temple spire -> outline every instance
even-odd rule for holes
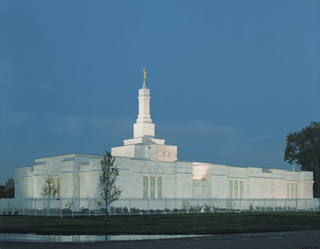
[[[150,115],[150,90],[145,86],[146,74],[145,67],[143,70],[144,75],[143,78],[143,86],[139,91],[139,110],[138,119],[137,119],[135,124],[134,125],[134,138],[141,137],[154,137],[155,135],[155,126],[152,122]]]

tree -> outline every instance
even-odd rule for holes
[[[99,180],[98,189],[100,189],[101,193],[100,193],[102,197],[106,203],[105,216],[105,220],[107,220],[108,208],[108,207],[112,202],[116,201],[120,198],[122,191],[116,184],[119,175],[119,171],[116,165],[114,165],[115,159],[108,151],[106,151],[106,155],[104,157],[101,161],[101,166],[102,172],[100,176],[99,174]]]
[[[13,189],[15,186],[14,180],[11,178],[9,179],[8,180],[5,184],[6,190],[7,192],[9,189]]]
[[[60,190],[53,185],[53,181],[52,177],[48,174],[47,175],[45,178],[45,183],[42,187],[41,196],[44,197],[54,197],[59,191]]]
[[[4,185],[0,185],[0,198],[7,198],[5,191],[6,187]]]
[[[315,198],[320,198],[320,143],[320,122],[311,122],[311,124],[298,132],[290,133],[287,136],[286,143],[286,147],[285,151],[284,160],[291,164],[295,163],[298,165],[300,165],[302,170],[313,171],[314,182],[313,189],[313,194]]]
[[[14,198],[14,190],[15,184],[13,179],[11,178],[9,179],[8,179],[6,183],[4,184],[6,185],[0,185],[0,198]]]

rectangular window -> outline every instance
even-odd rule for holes
[[[150,196],[153,200],[155,197],[155,177],[150,177],[150,183],[151,191]]]
[[[234,181],[234,198],[237,199],[238,199],[238,181]]]
[[[291,183],[291,199],[295,198],[294,197],[294,185],[295,184]]]
[[[148,198],[148,178],[147,176],[143,176],[143,198]]]
[[[102,202],[97,202],[97,207],[102,207],[103,202],[102,204]]]
[[[161,199],[162,197],[162,177],[158,177],[157,180],[157,184],[158,198]]]
[[[242,200],[243,196],[243,181],[240,181],[240,197]]]
[[[287,183],[287,198],[290,198],[290,183]]]
[[[60,178],[58,178],[57,181],[57,197],[60,197]]]
[[[229,199],[232,199],[233,197],[233,181],[229,180]]]
[[[295,183],[295,198],[298,198],[298,185],[299,184]]]
[[[53,191],[57,190],[56,189],[56,179],[53,179]],[[54,197],[56,196],[55,194]]]
[[[53,180],[49,179],[49,197],[52,197],[52,181]]]

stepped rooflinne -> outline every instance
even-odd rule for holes
[[[143,86],[139,91],[139,113],[136,122],[133,126],[133,138],[124,140],[124,145],[119,147],[113,147],[111,151],[120,172],[118,184],[123,190],[121,197],[161,199],[165,197],[172,198],[228,198],[232,199],[245,198],[313,198],[313,173],[304,171],[300,172],[285,170],[268,168],[242,167],[208,163],[177,161],[177,146],[165,145],[165,140],[155,138],[155,126],[152,122],[150,114],[150,91],[145,85],[146,73],[144,68]],[[104,156],[84,154],[68,154],[35,159],[35,165],[27,167],[19,167],[15,169],[15,198],[41,197],[41,189],[45,182],[45,176],[49,174],[53,179],[52,185],[60,190],[57,195],[64,197],[86,197],[99,198],[99,191],[97,187],[101,170],[100,161]]]

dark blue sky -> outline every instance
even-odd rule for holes
[[[312,121],[320,122],[320,44],[320,4],[319,0],[217,1],[212,0],[206,1],[133,1],[27,0],[0,0],[0,75],[1,90],[0,185],[14,176],[14,167],[32,166],[36,158],[72,153],[104,154],[113,147],[123,145],[122,140],[133,138],[133,127],[138,111],[138,89],[142,87],[143,70],[146,66],[147,76],[146,85],[151,91],[151,117],[156,125],[156,138],[166,139],[166,144],[178,146],[178,160],[238,165],[292,169],[283,159],[287,133],[301,130]]]

